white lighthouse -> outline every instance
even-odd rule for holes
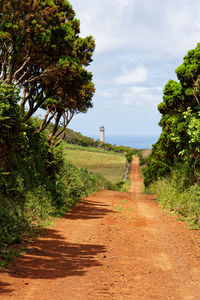
[[[103,125],[100,127],[100,142],[104,143],[105,137],[105,129]]]

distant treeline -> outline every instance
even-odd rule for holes
[[[94,139],[83,135],[79,132],[76,132],[72,130],[67,128],[65,136],[64,141],[71,144],[74,144],[86,147],[92,147],[99,148],[104,150],[111,151],[118,153],[126,153],[130,152],[133,154],[139,153],[140,151],[139,149],[135,149],[131,147],[123,146],[119,146],[113,145],[109,143],[103,143],[98,140],[94,140]]]

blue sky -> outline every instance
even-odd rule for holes
[[[191,49],[195,48],[200,39],[200,5],[199,0],[107,0],[70,0],[81,25],[81,36],[93,35],[96,41],[96,48],[93,60],[88,70],[92,71],[96,90],[93,100],[94,107],[85,114],[79,114],[70,122],[69,127],[88,136],[98,136],[100,125],[104,124],[107,135],[127,135],[142,136],[159,135],[161,130],[158,124],[160,117],[156,106],[162,101],[163,88],[169,79],[176,79],[175,70],[182,62],[185,54]]]

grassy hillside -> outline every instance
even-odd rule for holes
[[[64,149],[64,153],[66,153],[66,158],[73,162],[77,167],[87,168],[90,172],[94,173],[98,173],[100,174],[112,183],[115,183],[123,179],[123,176],[125,172],[126,159],[124,155],[117,154],[112,152],[110,152],[96,148],[88,148],[70,144],[65,144]]]
[[[66,133],[64,140],[67,143],[77,145],[85,147],[92,147],[104,150],[111,151],[118,153],[122,153],[132,151],[130,152],[134,151],[136,153],[137,153],[141,150],[138,149],[135,149],[131,147],[123,146],[118,146],[107,143],[103,143],[98,140],[82,135],[80,132],[76,132],[71,129],[67,128],[65,131],[65,135]],[[47,131],[51,131],[53,124],[49,124]],[[62,130],[62,127],[59,127],[59,130]]]

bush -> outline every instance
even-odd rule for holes
[[[131,163],[133,159],[133,155],[136,154],[135,151],[128,151],[126,154],[126,158],[129,164],[130,163]]]
[[[96,191],[102,190],[103,189],[114,189],[114,185],[113,185],[99,174],[92,174],[90,175],[87,168],[81,168],[79,169],[69,161],[66,161],[65,170],[65,174],[67,190],[67,200],[68,204],[73,205],[81,198],[83,198]]]
[[[193,180],[194,177],[190,174],[192,168],[188,168],[188,162],[181,165],[177,165],[175,169],[172,172],[170,176],[158,181],[155,185],[156,192],[157,196],[157,200],[163,207],[180,215],[190,222],[190,224],[200,226],[200,187],[199,183],[194,183]]]
[[[1,157],[0,166],[0,263],[1,266],[1,257],[3,260],[8,253],[9,245],[20,242],[24,236],[28,236],[33,228],[43,225],[46,220],[60,211],[65,212],[81,198],[88,196],[92,192],[105,188],[112,189],[113,185],[97,174],[90,175],[87,169],[78,169],[69,161],[65,163],[62,151],[62,147],[50,149],[45,132],[38,134],[39,120],[35,118],[30,119],[25,125],[18,105],[19,93],[14,86],[0,82],[0,153]]]

